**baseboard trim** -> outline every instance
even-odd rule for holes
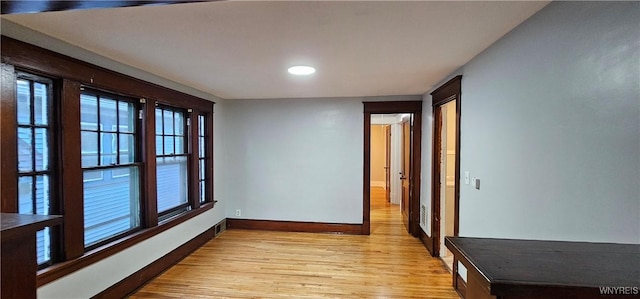
[[[419,236],[418,236],[420,240],[431,256],[433,256],[433,244],[432,239],[428,236],[426,234],[422,229],[421,227],[419,230]]]
[[[464,299],[466,298],[466,292],[467,286],[466,288],[466,283],[458,273],[456,273],[456,284],[454,287],[461,298]]]
[[[220,230],[219,225],[217,224],[177,248],[115,284],[91,298],[123,298],[135,291],[152,279],[159,275],[166,270],[176,264],[212,239],[216,236],[216,229]]]
[[[331,223],[309,222],[284,221],[264,220],[237,219],[231,218],[227,218],[226,223],[228,229],[266,230],[267,231],[299,232],[322,233],[352,234],[357,235],[363,234],[362,224],[349,224]]]
[[[370,187],[381,187],[386,189],[386,182],[384,181],[371,181],[370,183]]]

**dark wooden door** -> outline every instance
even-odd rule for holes
[[[402,209],[403,222],[408,231],[410,231],[409,221],[410,213],[410,173],[411,151],[411,140],[410,123],[407,119],[407,121],[402,122],[402,169],[401,174],[402,194],[401,211]]]
[[[385,168],[385,191],[386,201],[390,203],[391,183],[391,170],[390,166],[391,162],[391,125],[387,125],[385,128],[385,136],[386,156],[386,160],[384,170]]]

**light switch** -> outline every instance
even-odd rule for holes
[[[480,188],[480,179],[475,177],[473,177],[472,180],[472,185],[474,188],[479,190]]]
[[[464,174],[464,183],[468,185],[470,184],[470,175],[469,171],[465,171]]]

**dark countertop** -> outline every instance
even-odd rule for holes
[[[501,291],[518,285],[532,287],[538,286],[551,287],[569,287],[595,289],[606,286],[615,287],[640,287],[640,245],[626,244],[550,241],[454,237],[446,237],[445,245],[461,260],[466,259],[468,263],[489,281],[491,294],[499,295]]]

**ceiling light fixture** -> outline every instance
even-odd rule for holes
[[[315,68],[308,66],[295,66],[288,68],[288,72],[294,75],[309,75],[315,73]]]

